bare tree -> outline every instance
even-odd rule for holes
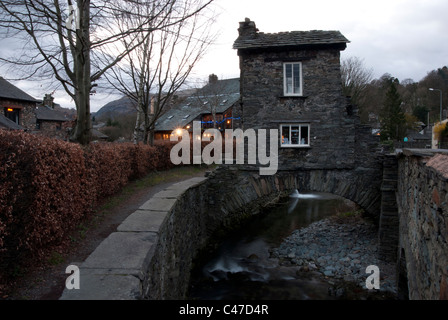
[[[353,104],[358,105],[361,112],[364,105],[366,93],[367,88],[373,78],[373,73],[372,69],[367,69],[364,65],[363,60],[357,57],[350,57],[342,61],[341,65],[341,69],[342,85],[344,95],[351,97]]]
[[[204,54],[216,35],[211,33],[211,26],[214,20],[214,13],[210,12],[192,15],[191,12],[203,7],[212,1],[205,2],[201,0],[186,0],[180,4],[176,4],[171,12],[163,17],[168,21],[176,20],[180,16],[186,18],[177,24],[167,24],[167,27],[150,32],[141,34],[141,44],[135,51],[131,51],[117,68],[112,69],[105,76],[114,89],[136,102],[137,110],[137,118],[133,141],[137,143],[137,133],[143,126],[144,143],[153,144],[155,123],[163,113],[177,91],[183,86],[194,67]],[[138,7],[139,17],[151,16],[155,10],[152,3],[146,6],[142,5]],[[133,16],[121,21],[120,28],[126,30],[129,24],[135,24]],[[125,38],[121,45],[128,48],[129,44]],[[153,19],[152,23],[158,23],[158,19]]]
[[[97,81],[109,70],[114,67],[135,49],[141,45],[145,38],[140,36],[143,33],[148,33],[181,23],[186,19],[200,12],[211,0],[185,15],[175,15],[174,7],[183,1],[173,0],[153,0],[149,1],[137,0],[122,1],[118,0],[83,0],[62,2],[58,0],[1,0],[0,5],[0,27],[3,38],[21,38],[23,45],[23,54],[15,54],[13,58],[2,57],[3,62],[14,66],[16,75],[21,72],[21,78],[56,79],[73,99],[77,110],[77,121],[70,140],[85,144],[89,144],[91,127],[90,112],[90,94]],[[133,19],[134,24],[129,24],[127,30],[117,27],[117,18],[137,15],[140,19]],[[151,3],[155,11],[149,16],[141,16],[136,10],[142,3]],[[117,45],[126,38],[127,47]]]

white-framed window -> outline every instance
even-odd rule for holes
[[[284,86],[284,96],[302,96],[303,91],[302,70],[302,62],[288,62],[283,64]]]
[[[281,124],[280,127],[281,137],[280,135],[281,143],[281,147],[292,147],[290,148],[310,147],[310,124]]]

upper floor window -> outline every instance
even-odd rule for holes
[[[302,96],[302,62],[289,62],[283,64],[284,73],[284,96]]]

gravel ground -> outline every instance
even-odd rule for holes
[[[368,291],[372,291],[386,293],[392,296],[396,295],[396,288],[395,265],[381,261],[378,257],[378,234],[375,225],[360,217],[351,217],[347,218],[331,217],[311,224],[307,227],[295,231],[277,248],[272,251],[272,255],[284,263],[299,266],[304,273],[310,271],[321,274],[326,279],[334,279],[335,283],[341,281],[353,284]],[[379,280],[380,290],[367,290],[366,283],[372,272],[366,272],[366,268],[371,265],[378,266],[380,276]],[[337,295],[343,292],[332,292]],[[369,280],[369,285],[374,282]],[[335,291],[340,290],[335,286]]]

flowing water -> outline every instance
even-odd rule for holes
[[[328,299],[328,283],[317,277],[300,274],[297,267],[280,265],[277,259],[270,257],[270,249],[279,246],[284,238],[290,235],[292,231],[306,226],[311,223],[340,212],[346,212],[355,210],[354,203],[334,195],[322,193],[313,193],[299,194],[296,190],[291,196],[274,207],[252,218],[234,233],[230,234],[223,240],[215,251],[207,254],[207,260],[200,259],[201,263],[192,271],[190,289],[188,297],[194,299],[218,300],[223,299]]]

